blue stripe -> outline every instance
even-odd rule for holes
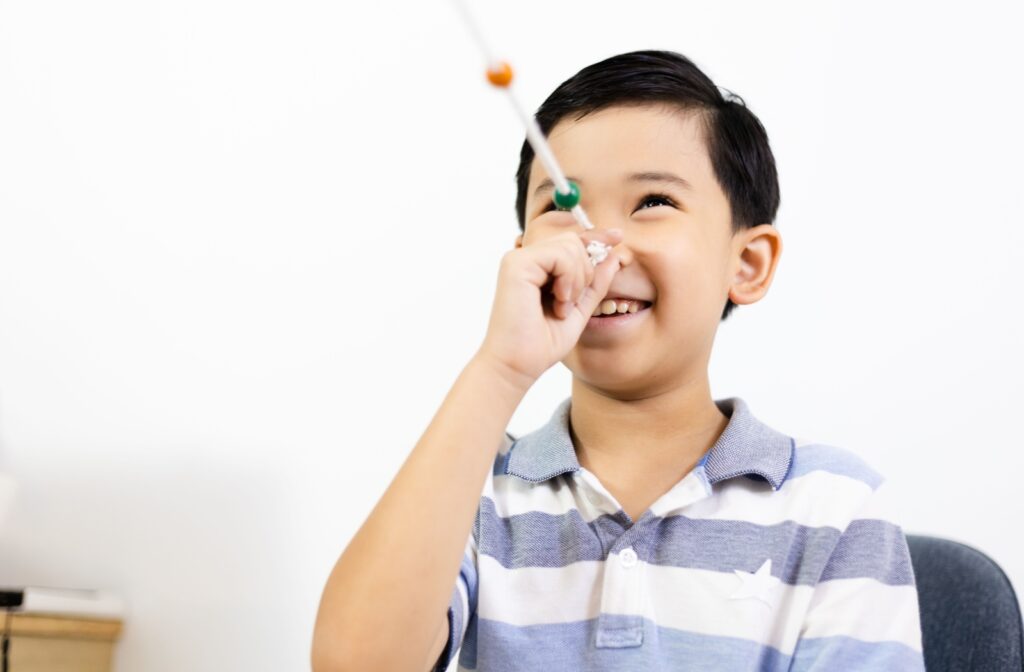
[[[788,477],[790,479],[806,475],[815,471],[823,471],[856,479],[868,484],[874,491],[884,480],[882,476],[855,453],[848,450],[822,444],[811,444],[799,447],[795,451],[794,462]]]
[[[459,640],[462,633],[462,625],[466,616],[463,612],[461,596],[456,585],[451,596],[447,613],[448,627],[449,631],[446,645],[439,657],[432,672],[444,672],[447,668],[461,644]]]
[[[899,526],[888,522],[871,519],[859,519],[851,522],[837,545],[822,574],[821,581],[867,577],[873,578],[888,585],[913,585],[915,581],[908,546],[903,532]]]
[[[511,454],[511,450],[503,454],[498,453],[494,461],[492,471],[492,476],[496,477],[501,476],[505,476],[507,472],[507,467]]]
[[[467,591],[468,603],[471,612],[475,612],[478,600],[478,583],[477,566],[473,559],[468,554],[464,553],[460,568],[460,573],[459,577]]]
[[[641,619],[641,646],[600,649],[596,644],[599,629],[597,618],[562,624],[547,624],[521,627],[487,619],[473,619],[459,658],[460,667],[490,672],[611,671],[632,672],[640,670],[647,672],[727,672],[734,670],[748,672],[786,672],[790,665],[790,657],[771,647],[741,638],[700,634],[657,625],[648,619]],[[605,614],[606,621],[631,618]],[[483,650],[477,648],[480,641],[487,643]],[[609,628],[602,622],[602,631]]]
[[[897,641],[866,642],[845,635],[799,640],[792,657],[772,647],[741,638],[701,634],[657,625],[648,619],[642,619],[642,645],[634,647],[597,648],[598,619],[591,619],[562,624],[535,625],[522,627],[475,617],[471,620],[459,658],[459,666],[470,670],[481,669],[490,672],[548,672],[552,670],[585,670],[589,672],[621,671],[724,672],[793,672],[862,670],[912,672],[925,672],[922,654]],[[488,645],[484,652],[477,647],[481,637]],[[627,617],[604,615],[607,620]]]
[[[458,585],[460,582],[466,590],[468,598],[470,617],[476,612],[478,600],[478,589],[477,568],[473,560],[468,554],[464,553],[460,567],[457,583],[451,595],[447,614],[449,629],[449,636],[446,645],[433,672],[442,672],[446,669],[461,643],[459,639],[462,635],[462,628],[468,615],[464,613]]]
[[[639,557],[650,564],[732,573],[736,568],[755,573],[767,557],[772,559],[772,574],[789,585],[814,585],[827,578],[872,578],[894,586],[914,583],[902,529],[887,521],[868,519],[854,521],[840,540],[840,531],[830,527],[808,527],[789,521],[769,526],[734,520],[694,519],[679,515],[661,518],[650,515],[628,528],[623,516],[603,515],[587,524],[576,509],[557,515],[534,511],[508,517],[498,516],[493,500],[485,496],[480,499],[480,524],[479,553],[495,558],[504,568],[538,567],[559,568],[580,561],[604,561],[615,544],[622,545],[626,533]]]
[[[658,534],[648,537],[658,546],[649,561],[653,564],[731,573],[737,569],[755,573],[768,557],[772,559],[772,574],[783,582],[792,585],[814,585],[840,535],[838,530],[828,527],[812,528],[788,521],[776,525],[764,526],[742,521],[709,519],[693,519],[683,516],[672,516],[663,520]],[[634,543],[639,555],[644,556]]]
[[[910,672],[924,672],[925,668],[922,654],[899,642],[892,641],[874,642],[866,642],[846,636],[834,636],[830,637],[799,640],[794,653],[791,672],[806,672],[822,670],[868,670]]]

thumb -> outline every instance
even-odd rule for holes
[[[615,251],[610,250],[606,259],[595,267],[593,279],[590,285],[582,291],[577,303],[577,307],[587,320],[607,294],[613,278],[621,267],[621,263]]]

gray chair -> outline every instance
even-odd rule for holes
[[[935,537],[907,534],[907,539],[916,580],[920,606],[924,657],[927,672],[1024,672],[1024,626],[1018,601],[1012,586],[1002,569],[990,558],[978,550],[958,542]]]

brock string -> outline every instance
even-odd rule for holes
[[[578,185],[567,178],[558,163],[535,117],[527,112],[518,99],[512,86],[513,72],[509,64],[494,57],[464,0],[453,1],[485,59],[487,80],[496,88],[503,90],[525,128],[527,140],[554,183],[552,199],[557,209],[569,211],[580,225],[587,231],[594,228],[580,202],[581,194]],[[598,241],[591,241],[585,248],[594,267],[605,259],[611,247]]]

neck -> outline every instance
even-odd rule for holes
[[[596,474],[619,474],[624,478],[642,478],[648,474],[661,473],[667,469],[676,473],[689,471],[718,438],[728,423],[728,418],[714,404],[706,375],[700,379],[646,398],[624,400],[613,397],[574,378],[570,414],[570,430],[580,465]]]

